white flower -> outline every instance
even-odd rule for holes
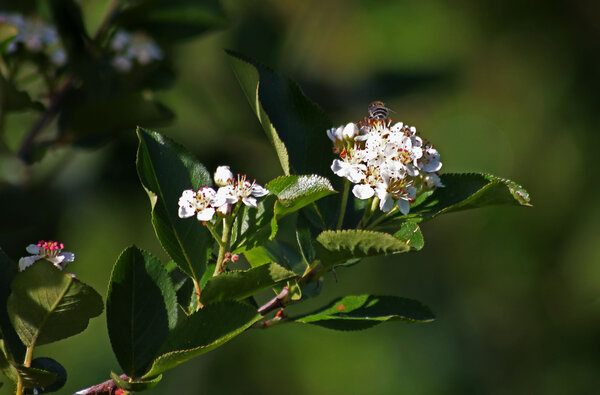
[[[241,200],[246,206],[257,207],[257,202],[256,198],[265,196],[270,192],[267,190],[255,182],[257,181],[250,182],[246,179],[246,175],[242,176],[238,175],[238,180],[233,184],[218,189],[224,197],[226,202],[230,204],[236,203]]]
[[[430,173],[439,171],[443,165],[440,161],[440,156],[437,150],[432,147],[427,147],[424,153],[422,158],[418,162],[418,166],[424,171]]]
[[[112,63],[116,70],[124,73],[131,70],[135,61],[141,65],[145,65],[149,64],[153,61],[163,59],[164,55],[161,49],[152,38],[142,32],[130,33],[123,30],[119,30],[112,39],[110,46],[115,53]]]
[[[214,174],[214,180],[217,185],[221,187],[228,185],[234,184],[234,176],[231,171],[229,166],[219,166],[216,170]]]
[[[342,126],[337,127],[339,128],[332,128],[327,130],[326,133],[328,137],[331,141],[335,143],[339,141],[343,140],[343,133],[344,127]]]
[[[203,187],[196,192],[190,189],[188,190],[184,190],[178,202],[179,207],[178,214],[180,218],[188,218],[195,215],[199,221],[210,221],[213,217],[215,213],[215,209],[213,205],[216,196],[216,192],[211,187]]]
[[[54,266],[62,270],[66,267],[67,263],[73,262],[75,258],[75,254],[71,252],[63,252],[64,244],[52,241],[42,241],[37,244],[31,244],[26,247],[26,251],[33,255],[20,258],[18,265],[21,272],[38,260],[44,259],[54,264]]]
[[[358,127],[353,123],[348,123],[343,129],[342,134],[344,139],[351,141],[353,141],[356,136],[358,136],[359,132]]]
[[[350,182],[357,183],[361,182],[365,177],[364,173],[367,169],[366,165],[360,163],[354,164],[348,162],[335,159],[332,164],[331,168],[334,173],[339,176],[347,178]]]
[[[428,173],[423,179],[425,186],[429,189],[434,189],[438,187],[444,187],[444,185],[441,181],[440,177],[435,173]]]

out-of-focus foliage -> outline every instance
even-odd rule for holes
[[[164,133],[181,142],[211,169],[224,162],[266,181],[279,174],[279,163],[241,92],[222,49],[231,48],[251,55],[299,81],[306,94],[324,108],[335,125],[364,113],[369,102],[379,98],[394,110],[393,118],[414,124],[436,143],[444,158],[444,172],[487,171],[520,181],[535,198],[533,210],[494,209],[450,215],[421,227],[429,246],[419,253],[387,257],[337,274],[338,285],[324,288],[324,300],[372,291],[403,294],[435,306],[437,321],[426,326],[379,325],[371,334],[329,332],[321,328],[286,326],[249,334],[170,373],[149,393],[270,392],[281,387],[291,394],[351,392],[381,394],[543,393],[548,394],[592,393],[597,389],[600,275],[600,248],[596,242],[600,212],[594,205],[600,191],[595,180],[600,75],[598,7],[595,1],[559,2],[447,2],[287,1],[240,2],[229,0],[223,3],[230,27],[174,50],[173,62],[179,78],[171,92],[155,94],[177,113],[177,119]],[[165,253],[153,245],[154,235],[147,213],[148,203],[132,166],[136,142],[133,132],[94,152],[61,148],[49,151],[41,162],[28,168],[12,158],[1,161],[0,243],[10,257],[18,257],[32,240],[55,235],[79,255],[73,266],[81,279],[100,291],[106,288],[112,263],[126,240],[148,249],[166,261]],[[40,349],[44,354],[60,353],[64,367],[86,373],[69,378],[63,391],[69,393],[106,378],[106,372],[120,369],[110,350],[104,319],[95,319],[84,334]],[[5,116],[6,146],[15,151],[35,118],[29,111]],[[81,0],[85,23],[93,32],[108,1]],[[317,301],[300,314],[320,307]],[[26,13],[29,1],[18,2]],[[229,380],[234,369],[237,380]]]

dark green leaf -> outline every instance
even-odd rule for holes
[[[102,297],[92,288],[58,269],[51,263],[44,261],[38,261],[26,270],[17,274],[12,282],[12,292],[8,300],[8,311],[10,319],[18,335],[26,346],[41,345],[49,343],[78,334],[86,328],[90,319],[99,315],[103,309]]]
[[[316,245],[317,255],[325,267],[329,267],[334,265],[351,259],[382,255],[388,255],[406,252],[410,250],[409,244],[394,237],[386,233],[360,230],[345,230],[341,231],[324,231],[316,239],[317,243]]]
[[[240,210],[234,222],[231,238],[231,249],[232,253],[239,253],[263,244],[275,237],[278,228],[274,212],[274,206],[277,199],[274,195],[268,195],[259,200],[257,208],[243,205]]]
[[[330,174],[330,167],[332,159],[331,145],[325,131],[330,128],[331,124],[324,112],[304,95],[296,83],[260,64],[232,51],[227,51],[233,69],[250,104],[257,115],[269,139],[275,148],[285,175],[295,174]]]
[[[24,386],[31,389],[26,391],[26,394],[39,394],[55,392],[62,388],[66,382],[67,377],[67,373],[64,367],[59,363],[53,359],[45,357],[41,357],[33,360],[30,367],[19,366],[18,371],[24,382]]]
[[[267,183],[266,187],[270,192],[278,197],[278,200],[275,207],[275,211],[278,218],[282,217],[298,210],[324,197],[336,193],[327,178],[315,175],[305,175],[295,176],[283,176],[275,179]]]
[[[149,131],[139,128],[137,132],[139,140],[137,159],[137,169],[140,179],[150,198],[152,209],[152,222],[159,241],[170,256],[185,273],[198,280],[203,275],[213,242],[210,232],[195,217],[183,219],[178,217],[178,200],[184,190],[189,189],[198,189],[204,186],[211,185],[211,177],[206,168],[184,149],[159,133]]]
[[[411,222],[403,222],[400,228],[393,236],[405,242],[414,250],[421,250],[424,246],[424,239],[418,224]]]
[[[499,178],[492,175],[471,173],[467,174],[444,174],[440,176],[445,187],[436,189],[426,200],[412,211],[410,216],[423,221],[433,218],[438,215],[456,211],[493,205],[508,204],[512,205],[531,206],[528,192],[519,185],[510,180]]]
[[[119,257],[114,267],[109,285],[107,300],[107,325],[113,350],[122,369],[129,377],[139,377],[145,373],[152,362],[156,352],[166,338],[169,332],[177,323],[177,298],[169,275],[158,259],[146,251],[142,251],[134,247],[128,247]]]
[[[130,3],[132,4],[125,7],[117,15],[115,23],[131,31],[142,30],[147,32],[160,41],[169,42],[192,37],[224,25],[224,16],[217,0],[143,0]]]
[[[296,231],[296,237],[301,254],[307,264],[311,264],[316,258],[316,250],[313,241],[313,232],[311,232],[310,224],[303,214],[301,213],[297,216]]]
[[[341,297],[322,309],[296,318],[292,318],[295,322],[312,324],[335,330],[357,330],[366,329],[390,320],[399,320],[413,323],[433,321],[434,317],[429,308],[415,300],[393,296],[358,295]]]
[[[255,308],[244,303],[233,301],[225,301],[206,306],[183,321],[172,331],[160,350],[150,370],[143,378],[153,377],[186,361],[220,346],[243,332],[254,323],[261,319]]]
[[[6,308],[0,308],[0,337],[4,344],[4,348],[8,359],[14,361],[23,361],[25,353],[25,347],[11,324]],[[11,284],[15,275],[17,274],[17,264],[14,262],[0,249],[0,306],[7,306],[7,302],[11,291]]]
[[[211,278],[207,283],[201,294],[201,301],[204,305],[225,300],[241,300],[289,279],[296,277],[295,273],[285,269],[276,263],[269,263],[264,265],[242,271],[230,271]]]
[[[269,263],[274,262],[300,275],[305,271],[307,265],[302,256],[295,250],[283,242],[277,241],[271,241],[263,245],[256,247],[250,250],[245,251],[244,255],[252,267],[257,267]]]
[[[15,366],[16,364],[13,358],[9,357],[5,352],[2,341],[0,339],[0,370],[4,375],[6,377],[14,383],[16,384],[18,380],[18,372]]]
[[[150,389],[154,387],[161,381],[163,375],[158,375],[158,376],[148,380],[136,380],[130,381],[122,378],[114,372],[111,372],[110,376],[118,387],[124,390],[134,392],[139,392]]]

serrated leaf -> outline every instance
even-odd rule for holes
[[[115,23],[131,31],[142,30],[147,32],[157,39],[168,43],[177,40],[189,38],[219,27],[223,25],[225,21],[219,2],[215,0],[146,0],[133,2],[128,6],[124,7],[116,16]]]
[[[0,344],[0,348],[4,350],[8,359],[12,361],[23,361],[25,353],[25,347],[11,324],[6,308],[0,308],[0,341],[4,344]],[[15,275],[17,274],[17,263],[13,262],[0,248],[0,306],[7,306],[7,302],[11,291],[11,284]]]
[[[231,239],[231,249],[232,253],[240,253],[246,250],[261,245],[274,238],[277,232],[278,228],[277,222],[274,213],[274,208],[277,198],[272,195],[267,195],[259,200],[256,208],[244,205],[241,208],[233,224]]]
[[[411,222],[403,222],[400,228],[393,236],[406,243],[414,250],[421,250],[424,246],[424,239],[422,233],[417,223]]]
[[[27,393],[31,393],[39,394],[55,392],[62,388],[66,382],[67,378],[67,373],[64,367],[52,358],[42,357],[34,359],[31,363],[31,367],[20,366],[17,368],[26,388],[35,389],[27,391]]]
[[[148,380],[134,380],[130,381],[122,378],[115,373],[111,371],[110,376],[111,378],[117,386],[117,387],[127,391],[134,392],[139,392],[150,389],[156,386],[162,379],[162,375],[158,375],[158,376]]]
[[[123,371],[130,377],[139,377],[145,373],[152,362],[156,352],[169,334],[170,329],[174,328],[177,323],[177,297],[169,276],[167,272],[158,259],[146,251],[142,251],[133,246],[123,251],[115,263],[109,285],[107,297],[107,325],[112,348]]]
[[[360,295],[343,297],[334,301],[327,306],[314,312],[291,319],[296,322],[316,325],[335,330],[357,330],[366,329],[390,320],[399,320],[413,323],[434,321],[434,316],[428,307],[415,300],[393,296]]]
[[[145,374],[143,378],[148,378],[156,376],[190,359],[200,355],[220,346],[243,332],[250,326],[262,318],[253,307],[240,302],[230,301],[225,301],[209,305],[191,315],[177,326],[170,334],[161,348],[149,372]]]
[[[207,283],[201,294],[201,301],[204,305],[225,300],[242,300],[261,291],[272,287],[280,283],[297,276],[295,273],[288,270],[275,263],[269,263],[264,265],[241,271],[230,271],[211,278]]]
[[[10,319],[18,335],[26,346],[42,345],[69,337],[79,333],[86,328],[90,319],[99,315],[103,309],[102,298],[94,289],[63,272],[49,262],[39,261],[26,270],[17,274],[12,282],[12,292],[8,299],[8,311]]]
[[[509,204],[514,205],[531,206],[528,192],[515,182],[488,174],[468,173],[470,174],[444,174],[440,176],[445,188],[437,188],[422,204],[415,208],[413,215],[422,220],[427,220],[446,213],[491,205]]]
[[[382,255],[387,255],[405,252],[410,250],[409,244],[386,233],[360,230],[345,230],[341,231],[324,231],[316,238],[316,249],[318,257],[326,268],[351,259]]]
[[[285,176],[279,177],[267,183],[266,187],[269,191],[277,196],[278,200],[275,207],[275,211],[278,218],[282,217],[298,210],[324,197],[335,193],[335,191],[327,178],[316,175],[302,175],[298,176],[295,175],[291,176]]]
[[[139,177],[150,198],[152,209],[152,222],[157,236],[164,249],[183,271],[197,280],[203,275],[213,242],[212,237],[207,229],[195,218],[188,218],[182,219],[178,217],[178,201],[183,191],[190,188],[196,190],[204,186],[211,185],[211,176],[204,166],[197,161],[192,155],[181,147],[159,133],[138,128],[139,145],[136,164]]]

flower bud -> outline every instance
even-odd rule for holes
[[[344,128],[342,133],[344,138],[351,141],[358,135],[359,131],[355,123],[348,123]]]
[[[234,183],[234,176],[231,171],[229,166],[219,166],[216,170],[214,174],[214,181],[218,186],[223,187]]]

